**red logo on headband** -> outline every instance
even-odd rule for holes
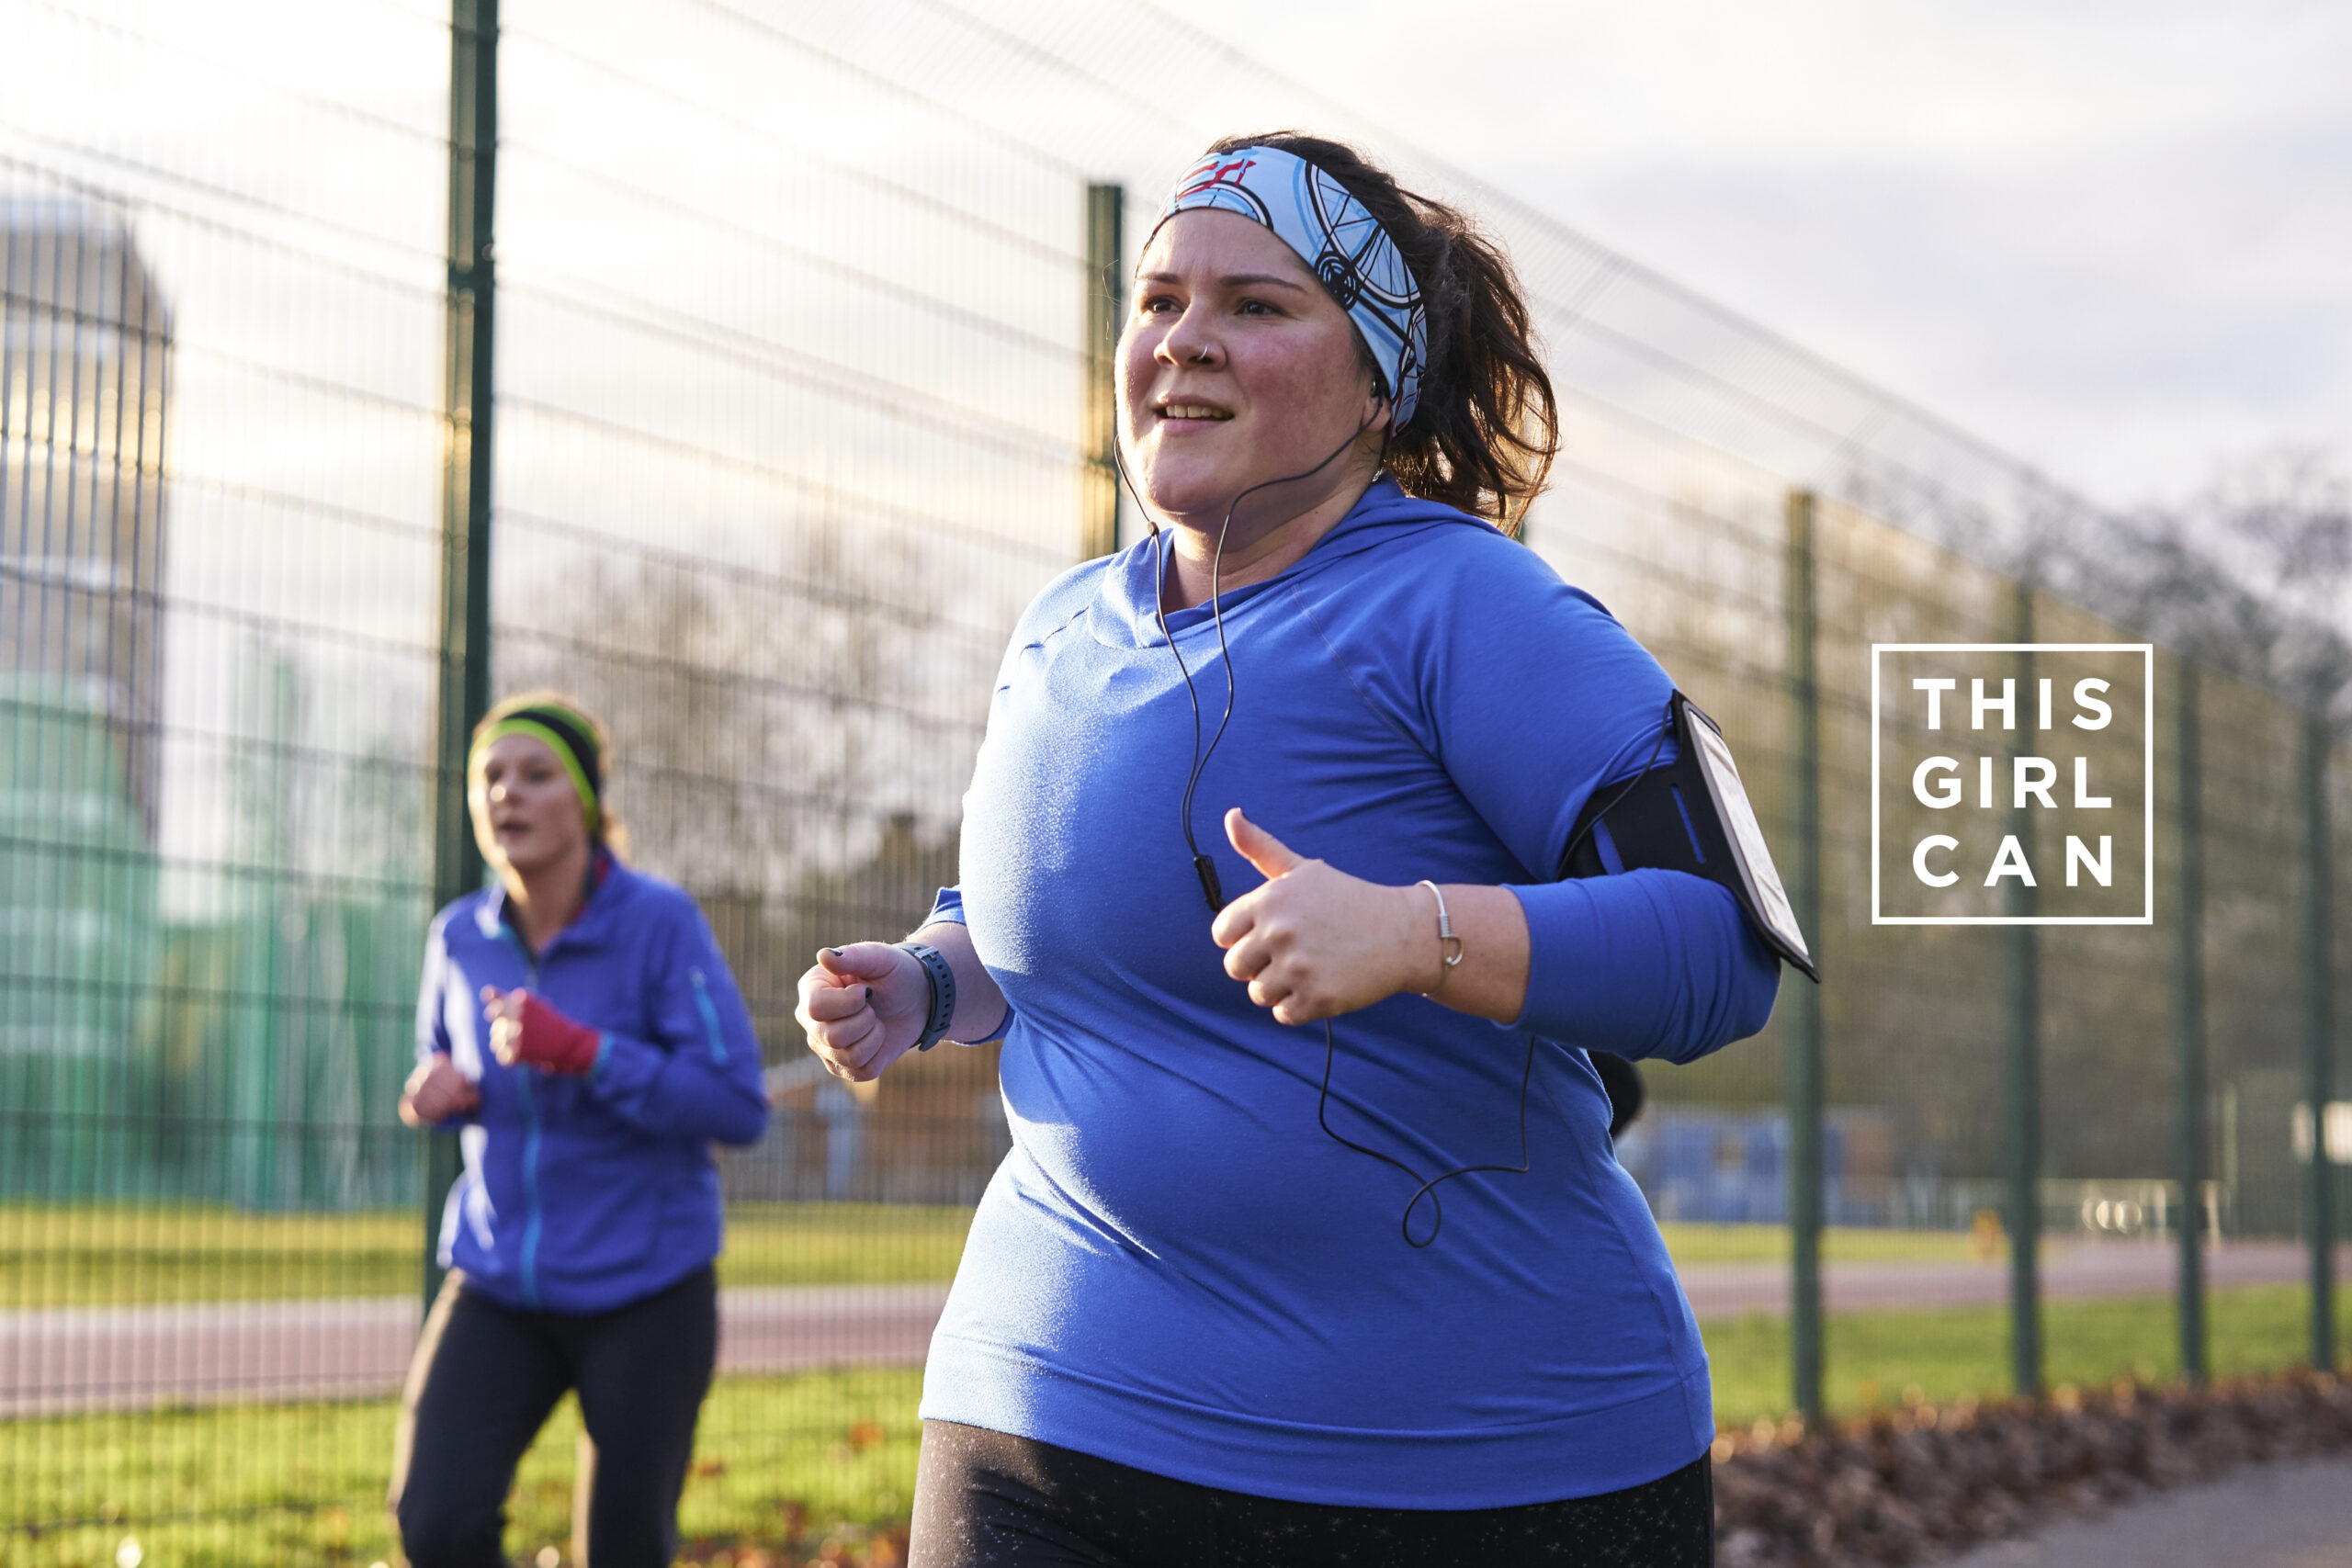
[[[1171,199],[1178,201],[1220,184],[1239,185],[1248,171],[1258,160],[1243,159],[1220,164],[1214,155],[1196,165],[1192,176]]]

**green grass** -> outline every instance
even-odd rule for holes
[[[0,1205],[0,1308],[414,1294],[420,1291],[424,1226],[415,1213],[269,1215],[217,1207]],[[730,1211],[729,1247],[718,1267],[723,1284],[747,1285],[946,1280],[952,1276],[971,1214],[962,1207],[809,1203],[739,1205]]]
[[[1677,1265],[1781,1262],[1791,1255],[1790,1233],[1784,1226],[1667,1222],[1659,1227]],[[1965,1233],[1833,1227],[1824,1232],[1823,1252],[1826,1258],[1842,1261],[1966,1261],[1975,1256]]]
[[[953,1277],[972,1217],[969,1208],[871,1204],[807,1203],[738,1205],[729,1210],[728,1247],[718,1267],[723,1285],[946,1280]]]
[[[0,1308],[412,1294],[419,1292],[424,1226],[413,1212],[272,1215],[218,1207],[125,1205],[53,1206],[0,1204]],[[730,1285],[943,1280],[952,1277],[971,1214],[961,1207],[837,1203],[738,1204],[729,1213],[729,1247],[718,1266],[722,1282]],[[1787,1257],[1788,1233],[1779,1226],[1669,1224],[1662,1228],[1678,1263],[1766,1263]],[[1825,1256],[1842,1260],[1961,1260],[1970,1257],[1968,1238],[1954,1233],[1832,1229],[1825,1235]]]
[[[0,1532],[0,1568],[103,1568],[126,1536],[137,1538],[150,1566],[231,1568],[264,1562],[296,1568],[358,1568],[389,1558],[390,1540],[382,1504],[394,1417],[390,1401],[334,1405],[244,1407],[0,1422],[0,1520],[41,1521],[40,1533]],[[681,1523],[686,1540],[797,1542],[804,1554],[837,1525],[854,1533],[903,1523],[909,1512],[918,1428],[913,1415],[921,1374],[910,1369],[721,1380],[706,1407]],[[1836,1314],[1827,1322],[1830,1404],[1841,1414],[1898,1400],[1912,1389],[1932,1401],[2001,1394],[2008,1381],[2005,1316],[1997,1307]],[[2052,1303],[2045,1314],[2051,1382],[2098,1384],[2122,1374],[2159,1380],[2175,1372],[2171,1303],[2160,1298]],[[1754,1315],[1707,1325],[1719,1421],[1736,1427],[1785,1414],[1789,1371],[1784,1323]],[[2223,1375],[2281,1367],[2301,1359],[2306,1341],[2303,1296],[2294,1285],[2215,1292],[2212,1305],[2214,1368]],[[566,1545],[577,1416],[568,1403],[524,1464],[514,1500],[508,1549],[526,1563],[541,1547]],[[2352,1301],[2346,1302],[2346,1338],[2352,1343]]]
[[[1834,1413],[1848,1414],[1902,1400],[1910,1390],[1939,1404],[1963,1394],[1992,1397],[2009,1391],[2009,1345],[2006,1307],[1990,1306],[1831,1314],[1826,1322],[1826,1397]],[[2104,1384],[2127,1375],[2146,1382],[2171,1380],[2179,1371],[2175,1312],[2169,1297],[2125,1297],[2047,1303],[2043,1311],[2046,1383]],[[2210,1296],[2209,1357],[2213,1372],[2221,1377],[2277,1369],[2303,1360],[2308,1351],[2307,1296],[2300,1285],[2265,1285],[2218,1290]],[[1788,1412],[1791,1377],[1786,1319],[1750,1314],[1703,1325],[1711,1356],[1717,1422],[1741,1427]],[[2338,1345],[2352,1344],[2352,1302],[2338,1296]]]
[[[0,1519],[41,1521],[46,1529],[0,1533],[0,1564],[12,1568],[102,1568],[129,1537],[156,1568],[247,1568],[255,1562],[321,1568],[389,1561],[393,1541],[384,1505],[395,1409],[386,1401],[325,1405],[240,1407],[0,1423]],[[681,1529],[687,1540],[810,1540],[846,1522],[854,1531],[907,1517],[919,1431],[914,1416],[920,1371],[892,1369],[721,1380],[703,1410],[696,1462],[682,1505]],[[525,1563],[544,1546],[566,1547],[579,1419],[568,1399],[523,1463],[510,1507],[508,1553]]]

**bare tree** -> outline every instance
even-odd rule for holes
[[[2208,487],[2185,502],[2094,523],[2057,544],[2052,552],[2070,589],[2090,606],[2215,668],[2271,688],[2299,705],[2329,710],[2340,727],[2352,721],[2346,700],[2352,685],[2352,479],[2324,449],[2281,445],[2226,463]]]

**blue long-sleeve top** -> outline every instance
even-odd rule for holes
[[[466,1165],[444,1211],[440,1261],[465,1270],[469,1287],[514,1307],[576,1314],[605,1312],[652,1295],[713,1260],[722,1245],[721,1194],[711,1144],[752,1144],[768,1123],[759,1043],[729,967],[701,912],[684,891],[613,861],[574,920],[532,955],[506,917],[504,890],[495,887],[454,901],[431,924],[418,1011],[418,1055],[445,1055],[477,1086],[481,1102],[458,1127]],[[501,1064],[491,1052],[481,987],[527,987],[561,1013],[601,1033],[591,1071],[572,1077]]]
[[[1463,1165],[1518,1163],[1520,1075],[1533,1034],[1527,1174],[1464,1176],[1445,1184],[1442,1235],[1416,1251],[1398,1231],[1413,1181],[1319,1129],[1322,1031],[1282,1026],[1226,974],[1178,819],[1194,728],[1183,680],[1152,615],[1158,579],[1150,542],[1067,573],[1024,613],[1002,665],[964,813],[961,878],[933,917],[962,920],[1012,1008],[1001,1077],[1015,1146],[985,1193],[928,1365],[922,1415],[1023,1435],[1197,1483],[1314,1503],[1485,1508],[1596,1494],[1656,1479],[1694,1460],[1713,1438],[1705,1352],[1651,1215],[1611,1150],[1608,1101],[1587,1051],[1690,1060],[1763,1026],[1777,987],[1776,966],[1723,887],[1663,870],[1553,881],[1578,814],[1596,789],[1658,761],[1669,679],[1603,608],[1489,526],[1382,481],[1292,570],[1223,596],[1235,712],[1200,781],[1195,829],[1232,897],[1262,881],[1223,839],[1222,812],[1236,805],[1295,850],[1373,882],[1509,885],[1527,913],[1532,973],[1523,1015],[1503,1027],[1403,994],[1338,1020],[1329,1116],[1334,1129],[1430,1175]],[[1227,694],[1227,662],[1205,605],[1168,616],[1212,731]]]

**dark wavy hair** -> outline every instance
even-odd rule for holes
[[[1292,130],[1223,138],[1207,150],[1215,154],[1261,145],[1290,152],[1325,172],[1360,201],[1394,240],[1421,290],[1427,310],[1429,359],[1411,421],[1389,438],[1385,466],[1407,491],[1488,519],[1515,536],[1531,502],[1543,491],[1560,444],[1557,407],[1550,379],[1532,341],[1531,314],[1508,256],[1460,210],[1402,187],[1394,176],[1346,144]],[[1377,382],[1381,373],[1359,331],[1359,354]]]

